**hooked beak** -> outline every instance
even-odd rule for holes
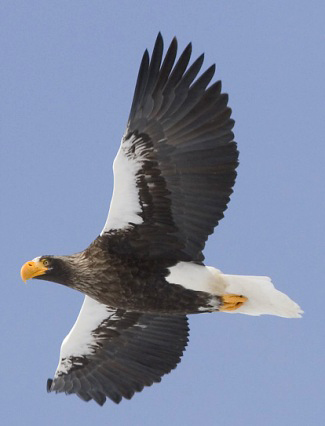
[[[49,268],[45,267],[41,261],[28,261],[22,266],[21,271],[21,277],[24,282],[25,282],[29,279],[45,274],[48,269]]]

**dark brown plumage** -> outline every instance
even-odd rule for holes
[[[234,121],[230,119],[231,111],[227,106],[228,96],[221,93],[221,81],[209,85],[215,72],[215,65],[210,67],[198,77],[203,63],[203,54],[190,65],[191,43],[176,61],[177,41],[173,39],[163,59],[163,39],[159,33],[150,61],[147,50],[142,59],[127,127],[114,167],[115,182],[114,193],[108,218],[101,235],[83,252],[70,256],[43,256],[25,265],[22,274],[25,280],[32,277],[57,282],[80,291],[87,296],[76,325],[64,341],[61,349],[60,363],[54,378],[48,382],[48,391],[75,393],[86,401],[92,399],[102,405],[108,397],[117,403],[123,398],[131,398],[134,392],[157,381],[177,365],[187,343],[188,329],[186,314],[218,310],[222,302],[220,297],[205,291],[194,290],[170,280],[172,268],[183,262],[190,265],[203,265],[203,248],[208,237],[223,216],[235,181],[238,153],[232,131]]]
[[[166,314],[189,314],[214,311],[219,297],[213,297],[214,305],[211,304],[211,295],[203,292],[184,289],[181,285],[170,285],[165,279],[169,274],[168,269],[177,263],[169,259],[150,259],[133,257],[114,253],[114,246],[110,249],[106,247],[110,240],[108,234],[97,238],[85,251],[69,256],[45,256],[49,264],[48,272],[35,278],[55,282],[77,290],[97,301],[111,307],[139,312]]]

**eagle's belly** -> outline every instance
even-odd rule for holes
[[[79,281],[79,290],[101,303],[105,304],[111,307],[140,312],[148,312],[165,314],[169,313],[184,314],[215,311],[219,303],[218,297],[202,291],[196,291],[187,289],[180,285],[169,283],[165,278],[168,274],[166,262],[161,261],[152,262],[140,261],[137,259],[129,259],[115,263],[112,258],[105,268],[101,264],[96,268],[97,274],[91,276],[91,280],[82,283]]]
[[[185,314],[215,311],[218,304],[218,297],[213,297],[216,301],[211,301],[211,297],[208,293],[183,289],[182,286],[162,282],[158,285],[149,282],[134,280],[131,282],[123,282],[123,286],[110,286],[112,291],[106,291],[106,289],[98,287],[89,289],[86,294],[99,302],[107,305],[116,308],[139,312],[168,314],[172,313],[177,314]]]

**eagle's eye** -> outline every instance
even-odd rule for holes
[[[42,262],[45,267],[48,267],[49,265],[49,261],[46,259],[42,259]]]

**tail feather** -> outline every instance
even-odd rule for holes
[[[256,316],[264,314],[274,315],[287,318],[299,318],[303,312],[297,303],[296,303],[285,294],[276,289],[272,283],[270,278],[265,276],[245,276],[221,274],[222,277],[226,285],[225,292],[228,293],[241,294],[249,299],[240,307],[233,311],[226,311],[230,313],[239,313]]]
[[[191,262],[180,262],[169,269],[169,275],[165,278],[169,283],[180,285],[187,289],[206,292],[214,296],[222,296],[226,294],[240,295],[245,296],[248,300],[244,302],[241,306],[233,310],[226,310],[223,312],[234,313],[239,313],[256,316],[264,314],[273,315],[289,318],[299,318],[303,312],[297,304],[286,295],[276,289],[272,283],[270,278],[265,276],[250,276],[232,275],[224,274],[219,270],[213,267],[198,265]],[[215,307],[218,311],[219,305]]]

